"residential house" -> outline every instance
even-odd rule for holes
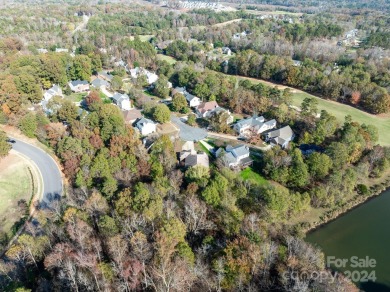
[[[176,88],[172,90],[172,97],[176,94],[178,93],[184,95],[190,107],[196,107],[200,105],[201,101],[199,98],[191,94],[187,91],[185,87],[176,87]]]
[[[137,67],[136,68],[128,70],[132,78],[136,79],[140,76],[145,75],[147,80],[147,84],[151,84],[157,81],[158,80],[158,76],[156,74],[149,71],[143,68]],[[127,66],[126,68],[128,68]]]
[[[109,84],[106,80],[102,79],[99,77],[95,79],[91,82],[91,84],[92,86],[97,89],[101,89],[100,88],[109,86]]]
[[[248,147],[244,145],[240,145],[233,147],[229,144],[225,149],[225,153],[223,154],[223,150],[224,149],[220,148],[215,152],[216,157],[221,157],[219,156],[223,155],[222,157],[227,165],[232,168],[240,168],[245,167],[251,165],[253,161],[250,157],[250,152]]]
[[[193,95],[189,93],[188,92],[185,96],[186,99],[190,107],[195,107],[199,106],[201,101],[200,100],[198,97]]]
[[[127,110],[122,111],[122,112],[125,122],[131,125],[138,119],[139,119],[143,117],[140,110],[133,108],[135,109]]]
[[[40,53],[44,54],[48,53],[48,50],[44,48],[41,48],[37,49],[38,53]]]
[[[200,105],[196,107],[196,112],[199,118],[206,118],[210,117],[212,112],[217,108],[219,107],[219,106],[216,101],[211,101],[207,102],[204,102],[200,104]]]
[[[69,52],[69,50],[65,48],[56,48],[55,51],[56,53],[60,53],[65,52],[65,53]]]
[[[218,107],[214,109],[210,114],[210,116],[215,115],[213,114],[225,113],[227,114],[227,118],[226,123],[229,124],[233,123],[234,119],[233,115],[231,114],[229,110],[226,109],[221,107]]]
[[[48,101],[55,96],[63,96],[62,90],[58,85],[54,85],[44,93],[43,98],[46,101]]]
[[[272,119],[272,120],[266,122],[263,116],[257,117],[258,116],[254,116],[249,118],[238,121],[234,126],[234,130],[240,135],[238,136],[244,137],[250,135],[254,133],[259,134],[274,128],[276,127],[276,120]]]
[[[182,150],[179,154],[179,161],[182,166],[189,167],[193,167],[199,165],[209,168],[209,158],[207,154],[203,152],[196,152],[194,146],[194,142],[192,141],[187,141],[187,142],[183,144],[181,148]]]
[[[121,94],[116,92],[113,96],[112,99],[117,106],[122,110],[130,110],[131,108],[131,102],[129,96],[126,94]]]
[[[266,136],[266,141],[271,143],[270,144],[273,146],[278,145],[282,147],[283,148],[287,148],[290,141],[292,141],[294,137],[294,134],[290,126],[285,126],[285,127],[266,133],[265,138]]]
[[[46,109],[47,104],[54,96],[58,96],[63,97],[62,89],[57,85],[54,85],[44,93],[43,98],[40,104],[45,111],[47,111],[47,107]]]
[[[228,47],[222,47],[222,53],[228,55],[228,56],[232,55],[232,52],[230,48]]]
[[[98,78],[102,79],[108,82],[112,82],[110,81],[112,80],[114,76],[110,74],[109,73],[104,71],[100,71],[99,73],[98,71]]]
[[[300,67],[302,64],[302,62],[298,60],[292,60],[293,62],[293,66]]]
[[[77,80],[73,81],[70,81],[68,84],[70,88],[73,92],[79,93],[80,92],[89,91],[90,87],[89,86],[89,82],[85,80],[81,81],[82,80]]]
[[[156,132],[156,123],[155,123],[151,120],[143,117],[136,121],[135,126],[140,132],[142,136],[145,136],[150,134]]]
[[[186,168],[188,167],[192,167],[199,166],[199,165],[204,167],[209,168],[209,158],[207,154],[203,152],[199,152],[197,153],[188,155],[185,159],[185,163],[184,164]]]

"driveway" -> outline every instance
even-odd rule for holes
[[[51,202],[54,197],[61,196],[63,187],[61,174],[56,163],[51,156],[50,156],[42,150],[36,147],[26,143],[14,138],[11,138],[16,142],[12,144],[12,148],[16,151],[21,153],[29,158],[35,163],[39,170],[41,174],[43,181],[43,195],[42,202],[47,204]]]
[[[261,147],[262,146],[258,146],[251,144],[247,143],[238,139],[238,137],[236,136],[225,134],[212,132],[208,132],[208,137],[218,139],[222,139],[234,141],[244,145],[248,146],[249,148],[256,149],[264,151],[271,149],[271,146],[269,145]]]
[[[99,89],[101,89],[102,93],[106,95],[106,96],[110,98],[113,97],[113,94],[107,90],[106,86],[103,86]]]
[[[180,130],[179,135],[182,140],[187,141],[198,141],[203,139],[206,138],[208,134],[206,130],[200,128],[192,127],[185,123],[181,121],[178,117],[171,115],[171,120],[178,129]]]

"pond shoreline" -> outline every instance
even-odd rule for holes
[[[341,206],[336,209],[333,209],[326,212],[320,217],[320,222],[307,223],[311,226],[302,226],[302,223],[298,223],[297,226],[301,226],[302,230],[306,235],[319,229],[331,222],[345,215],[351,211],[380,196],[390,189],[390,177],[387,177],[383,183],[374,185],[370,188],[372,194],[366,195],[368,196],[357,195],[350,201]]]

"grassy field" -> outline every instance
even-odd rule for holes
[[[24,200],[28,204],[32,195],[32,187],[33,189],[30,173],[28,169],[28,165],[24,159],[13,153],[11,153],[0,161],[0,232],[10,233],[12,226],[17,222],[25,215],[18,207],[18,200]]]
[[[156,35],[138,35],[138,36],[142,42],[146,42],[151,41],[149,40],[155,36]],[[134,36],[130,36],[130,40],[134,40]]]
[[[343,104],[336,102],[323,99],[302,91],[292,88],[293,95],[293,105],[294,105],[299,107],[304,99],[307,97],[313,97],[318,100],[318,107],[319,111],[323,110],[327,111],[333,115],[338,119],[340,123],[343,123],[346,115],[350,115],[354,121],[361,123],[374,125],[378,128],[379,134],[379,144],[386,146],[390,146],[390,116],[383,117],[370,114],[362,111],[356,108]],[[248,79],[255,83],[262,83],[269,86],[276,86],[280,89],[288,88],[286,86],[278,85],[267,81],[259,80],[253,78],[239,77],[239,79]]]
[[[87,94],[86,92],[81,92],[83,93],[73,93],[70,95],[69,96],[65,96],[65,99],[67,99],[73,102],[81,102],[83,99]]]
[[[249,180],[259,185],[264,185],[268,184],[268,181],[259,174],[253,171],[254,170],[250,167],[248,167],[246,168],[240,172],[240,177],[244,179],[245,180]]]
[[[157,54],[158,59],[167,61],[170,65],[175,64],[177,61],[172,57],[165,55],[161,54]]]

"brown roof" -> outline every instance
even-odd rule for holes
[[[125,120],[125,122],[129,122],[134,121],[137,119],[142,118],[142,116],[141,111],[136,109],[131,109],[133,110],[123,111],[123,115]]]
[[[209,102],[205,102],[200,104],[197,108],[198,111],[203,114],[204,113],[208,111],[212,110],[218,107],[220,107],[219,106],[216,101],[211,101]]]

